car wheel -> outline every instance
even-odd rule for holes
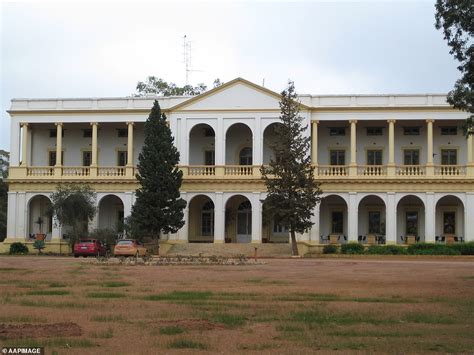
[[[76,254],[75,255],[74,253],[74,257],[77,258],[80,256]]]
[[[87,255],[83,255],[84,258],[87,258]]]

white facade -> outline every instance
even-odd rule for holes
[[[445,95],[385,95],[319,96],[301,95],[301,114],[307,127],[306,134],[312,141],[312,155],[316,177],[322,182],[323,200],[314,212],[314,227],[298,239],[315,245],[337,237],[341,243],[352,241],[366,242],[374,234],[381,242],[403,244],[409,236],[418,241],[436,242],[454,237],[457,241],[474,239],[474,167],[472,138],[466,139],[462,133],[461,125],[467,114],[449,108]],[[41,99],[15,99],[9,112],[11,116],[11,166],[7,237],[11,239],[25,238],[39,232],[40,224],[35,224],[44,209],[44,200],[34,199],[39,195],[49,197],[58,181],[90,182],[98,192],[99,214],[91,224],[90,228],[113,228],[119,219],[130,214],[137,186],[134,171],[144,139],[143,125],[155,98]],[[259,166],[268,162],[272,154],[267,143],[273,139],[272,125],[279,122],[279,95],[242,79],[237,79],[218,88],[196,97],[157,98],[166,114],[181,158],[180,165],[184,174],[182,197],[189,202],[185,213],[186,225],[175,235],[168,236],[169,240],[212,242],[266,242],[287,240],[287,234],[271,221],[262,221],[262,206],[265,190],[259,175]],[[59,239],[64,233],[44,216],[48,223],[42,224],[50,240]],[[51,162],[51,152],[63,152],[63,161]],[[84,152],[89,152],[91,161],[84,165]],[[63,138],[56,131],[57,123],[64,132]]]

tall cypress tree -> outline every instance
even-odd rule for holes
[[[293,82],[289,81],[287,89],[282,92],[280,104],[281,113],[280,117],[281,123],[275,129],[275,140],[268,145],[272,149],[274,156],[270,161],[269,166],[261,168],[262,175],[268,191],[266,199],[262,201],[266,218],[270,217],[276,222],[289,230],[291,238],[293,256],[299,254],[296,242],[296,233],[303,233],[308,231],[313,224],[311,220],[315,206],[319,203],[321,193],[318,182],[314,178],[314,168],[311,164],[310,149],[310,137],[306,137],[304,133],[307,127],[303,125],[303,119],[299,114],[299,104]]]
[[[138,171],[137,178],[141,186],[136,192],[136,200],[132,210],[132,227],[134,232],[138,237],[147,236],[154,238],[159,238],[161,233],[176,233],[184,224],[184,210],[187,202],[181,198],[179,190],[182,182],[182,172],[178,169],[179,153],[173,143],[174,139],[166,122],[166,116],[161,111],[159,104],[155,99],[153,107],[144,127],[145,138],[143,148],[139,156]]]

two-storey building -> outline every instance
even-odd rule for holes
[[[272,153],[268,146],[274,137],[274,127],[279,124],[279,94],[239,78],[196,97],[146,97],[55,99],[13,99],[9,113],[11,117],[11,163],[9,179],[7,240],[2,244],[5,250],[12,241],[30,241],[38,233],[45,234],[49,250],[66,250],[65,231],[48,214],[50,195],[61,182],[90,183],[97,194],[98,213],[89,228],[114,228],[119,221],[130,214],[138,185],[135,177],[137,160],[144,140],[144,125],[154,100],[158,100],[167,117],[181,157],[180,167],[184,174],[182,196],[188,203],[185,213],[185,226],[177,233],[166,237],[169,243],[188,242],[235,243],[288,242],[288,231],[272,221],[262,220],[262,200],[266,195],[259,168],[268,162]],[[300,242],[308,246],[324,244],[329,241],[401,244],[409,241],[444,242],[474,240],[474,174],[473,137],[466,138],[461,128],[467,114],[453,109],[447,104],[445,95],[424,94],[420,95],[349,95],[328,96],[300,95],[301,111],[312,144],[311,155],[316,177],[321,183],[323,200],[314,212],[314,226],[309,232],[298,236]]]

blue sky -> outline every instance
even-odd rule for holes
[[[240,76],[259,84],[265,79],[265,87],[281,92],[289,78],[294,80],[298,93],[319,94],[447,93],[459,75],[441,32],[434,28],[434,1],[380,1],[358,2],[351,1],[311,2],[221,2],[189,3],[180,1],[171,3],[86,2],[81,4],[59,3],[1,3],[0,73],[1,77],[0,149],[9,149],[9,116],[5,111],[9,108],[11,98],[126,96],[132,94],[138,81],[154,75],[181,85],[185,80],[182,47],[184,34],[192,41],[192,64],[194,71],[190,73],[190,84],[204,82],[210,86],[216,77],[226,82]]]

